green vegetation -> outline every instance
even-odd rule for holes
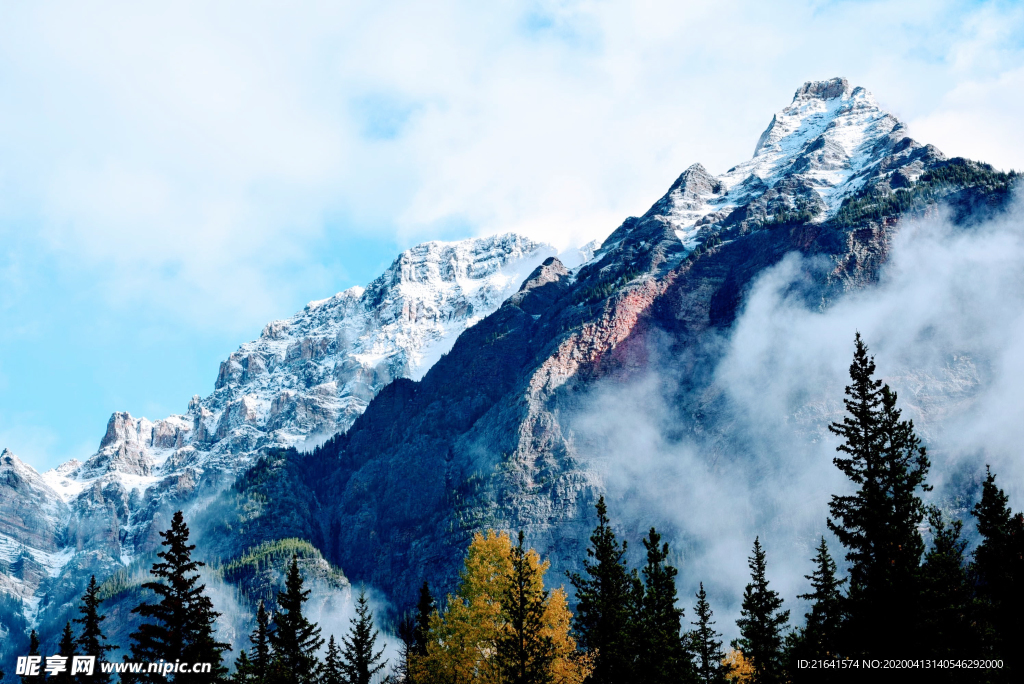
[[[240,583],[258,573],[271,569],[282,567],[284,563],[294,556],[301,559],[317,559],[321,557],[321,553],[308,541],[296,538],[289,538],[269,542],[265,542],[244,552],[241,556],[222,565],[219,570],[222,576],[226,581],[236,584]]]
[[[155,553],[151,553],[136,557],[129,566],[117,570],[103,582],[99,586],[97,596],[99,602],[111,601],[127,597],[135,598],[144,593],[142,586],[150,578],[149,569],[156,557]]]
[[[773,227],[802,224],[812,221],[818,213],[809,203],[804,200],[797,200],[795,208],[781,207],[771,216],[765,222],[766,227]]]
[[[716,233],[709,236],[702,242],[697,245],[687,256],[687,260],[694,261],[707,252],[722,244],[723,240],[719,234]]]
[[[839,227],[851,227],[867,220],[879,221],[908,212],[919,211],[964,188],[978,188],[987,192],[1004,191],[1010,188],[1019,175],[1013,171],[1006,173],[997,171],[989,165],[955,157],[947,163],[925,173],[910,187],[898,189],[891,193],[880,191],[874,188],[868,188],[846,199],[831,221],[832,225]]]
[[[102,623],[106,620],[106,616],[99,613],[99,589],[94,575],[92,576],[79,608],[81,617],[74,620],[76,624],[81,625],[81,632],[76,641],[83,654],[94,655],[101,659],[111,650],[116,650],[116,645],[107,643],[107,638],[103,631]],[[94,673],[94,681],[100,684],[106,684],[112,680],[109,673],[99,671]]]
[[[221,681],[228,671],[221,665],[223,651],[231,649],[229,644],[216,641],[216,621],[221,614],[213,609],[213,604],[200,581],[199,569],[205,564],[192,558],[195,545],[189,544],[189,530],[184,520],[182,512],[178,511],[173,516],[171,528],[161,533],[163,550],[157,554],[158,559],[150,570],[153,580],[142,585],[158,599],[155,603],[142,602],[131,611],[141,616],[143,621],[132,635],[131,660],[138,662],[168,662],[209,663],[212,667],[210,672],[190,674],[189,684],[203,684]],[[147,674],[132,679],[148,682],[164,681],[164,675]]]
[[[304,580],[298,566],[298,557],[293,555],[286,581],[285,591],[278,594],[277,601],[279,609],[274,618],[274,629],[268,634],[273,653],[268,681],[277,684],[314,684],[319,677],[322,666],[316,654],[325,641],[321,637],[321,628],[304,614],[304,605],[312,591],[304,589]]]
[[[589,304],[604,300],[630,282],[644,273],[642,269],[631,267],[618,275],[600,279],[594,285],[584,288],[579,288],[572,299],[572,305],[582,305]]]

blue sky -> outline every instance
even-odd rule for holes
[[[947,152],[987,160],[1002,168],[1023,168],[1024,14],[1021,3],[866,2],[437,2],[177,3],[163,7],[113,2],[89,5],[0,2],[0,443],[40,469],[94,453],[110,413],[118,409],[154,418],[185,410],[190,395],[210,393],[220,360],[271,320],[288,316],[307,302],[372,279],[398,252],[416,242],[514,230],[563,246],[605,236],[626,216],[644,211],[686,166],[698,161],[718,173],[749,156],[761,131],[803,81],[842,75],[870,90],[921,139]]]

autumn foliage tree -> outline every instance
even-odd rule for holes
[[[546,663],[538,675],[553,684],[580,684],[591,671],[590,661],[577,653],[576,643],[570,635],[571,615],[568,610],[565,591],[560,588],[544,592],[543,577],[549,566],[533,549],[520,549],[516,554],[508,533],[476,533],[469,547],[457,593],[449,596],[444,610],[435,610],[431,615],[422,654],[414,654],[409,664],[413,677],[418,684],[502,684],[509,673],[516,671],[516,659]],[[529,648],[540,648],[540,653],[524,652]],[[512,643],[518,639],[519,649]]]

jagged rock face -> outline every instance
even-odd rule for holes
[[[0,510],[4,514],[0,518],[0,533],[5,540],[10,539],[38,550],[49,553],[58,551],[60,547],[59,528],[69,511],[63,501],[45,482],[42,477],[5,448],[0,454]]]
[[[680,423],[689,429],[720,430],[709,422],[698,425],[716,358],[715,334],[731,325],[750,282],[793,250],[832,265],[812,274],[815,301],[826,303],[877,278],[895,228],[898,208],[881,217],[856,214],[843,199],[892,194],[893,187],[914,187],[927,172],[950,165],[938,151],[906,138],[898,121],[879,109],[867,93],[839,80],[804,85],[763,135],[753,159],[716,178],[698,165],[688,168],[645,216],[627,219],[585,265],[570,273],[554,260],[543,265],[497,312],[462,334],[451,351],[417,383],[399,380],[382,390],[350,428],[308,459],[297,458],[293,468],[281,468],[278,489],[299,492],[311,537],[351,578],[387,588],[400,605],[414,600],[413,591],[428,576],[443,591],[453,588],[462,554],[473,533],[489,527],[526,532],[528,541],[551,559],[554,575],[577,567],[593,525],[592,503],[604,486],[587,454],[576,444],[570,419],[596,380],[636,377],[646,371],[653,348],[667,347],[686,361],[687,385],[679,397]],[[242,532],[271,537],[278,520],[299,528],[294,506],[278,510],[272,501]],[[930,200],[966,201],[989,190],[944,185]]]
[[[71,510],[57,493],[50,488],[39,474],[5,448],[0,454],[0,590],[23,599],[31,599],[47,578],[57,571],[66,559],[62,553],[64,531]]]
[[[82,463],[72,461],[41,475],[5,450],[0,469],[0,588],[36,602],[35,614],[41,622],[55,617],[93,571],[102,577],[134,557],[157,549],[172,510],[210,499],[258,454],[272,447],[300,446],[309,438],[320,440],[348,427],[380,389],[397,378],[419,377],[449,349],[459,334],[498,308],[535,267],[555,252],[552,247],[510,234],[453,243],[429,242],[406,251],[384,273],[365,288],[358,287],[310,304],[291,318],[267,324],[259,339],[243,345],[222,364],[212,395],[192,398],[186,413],[154,421],[119,412],[112,415],[97,452]]]
[[[792,104],[776,114],[756,144],[753,158],[714,178],[698,163],[685,172],[643,218],[660,218],[674,228],[680,240],[689,248],[716,231],[738,224],[747,231],[778,216],[801,212],[804,221],[819,222],[827,220],[846,198],[866,187],[914,182],[927,167],[945,159],[934,147],[921,145],[906,137],[904,126],[895,117],[881,109],[864,88],[851,88],[844,78],[806,83],[796,91]]]
[[[514,234],[450,244],[435,242],[422,244],[405,252],[367,288],[355,288],[310,305],[291,319],[269,323],[258,340],[244,345],[222,363],[214,394],[205,401],[195,401],[190,410],[195,417],[196,441],[203,443],[228,441],[228,449],[238,451],[238,443],[254,437],[262,445],[296,445],[311,435],[326,437],[347,428],[382,387],[399,377],[417,379],[452,345],[459,333],[496,309],[538,263],[555,251]]]

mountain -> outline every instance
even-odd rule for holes
[[[24,602],[26,618],[43,622],[62,616],[65,602],[77,596],[91,573],[105,577],[159,547],[159,532],[175,508],[203,501],[224,487],[259,454],[276,447],[308,447],[347,427],[381,389],[396,378],[418,378],[450,349],[458,335],[498,308],[536,265],[556,252],[550,247],[517,235],[507,234],[452,243],[428,242],[403,252],[384,273],[364,288],[357,286],[324,300],[312,302],[289,319],[269,323],[257,340],[242,345],[221,364],[212,395],[192,398],[187,413],[153,421],[118,411],[111,416],[97,452],[82,462],[73,460],[41,475],[6,449],[0,459],[0,589]]]
[[[473,533],[487,527],[524,531],[530,544],[552,560],[553,577],[578,567],[594,522],[592,503],[608,486],[595,448],[577,420],[599,386],[623,387],[652,372],[672,405],[663,423],[670,439],[694,438],[707,453],[706,468],[722,454],[742,454],[716,394],[712,372],[722,355],[722,340],[755,279],[790,253],[807,255],[817,265],[802,296],[822,307],[878,280],[900,217],[947,203],[960,218],[1006,203],[1014,177],[962,159],[948,159],[932,146],[918,143],[862,89],[835,79],[802,86],[761,137],[751,160],[715,177],[696,164],[686,170],[644,216],[628,218],[606,239],[592,260],[571,271],[554,258],[546,260],[499,310],[460,336],[451,351],[416,382],[402,378],[385,387],[350,427],[307,457],[281,452],[264,460],[256,472],[238,481],[241,493],[274,492],[255,518],[238,521],[241,535],[263,539],[300,528],[352,579],[387,588],[399,605],[408,604],[424,578],[447,590],[455,585],[461,556]],[[653,482],[634,482],[636,500],[641,502]],[[631,409],[613,403],[609,419]],[[738,456],[728,458],[739,473],[746,467]]]
[[[878,282],[902,218],[949,206],[953,221],[965,224],[1006,205],[1016,178],[980,163],[951,158],[906,136],[906,128],[861,88],[836,79],[804,84],[759,138],[752,158],[716,177],[694,163],[644,215],[628,218],[579,264],[561,260],[550,248],[514,234],[454,243],[426,243],[404,253],[375,282],[311,304],[288,320],[270,323],[258,340],[243,345],[222,364],[212,395],[193,398],[187,413],[156,421],[114,413],[96,455],[40,475],[5,451],[0,465],[0,587],[22,601],[17,610],[0,603],[0,619],[9,631],[33,621],[50,641],[90,573],[105,577],[143,567],[172,511],[184,507],[203,556],[231,565],[256,547],[299,537],[353,582],[368,582],[402,607],[425,578],[441,593],[453,587],[465,547],[474,532],[489,528],[525,531],[530,543],[552,560],[554,576],[579,566],[593,522],[592,502],[609,487],[598,444],[582,419],[603,387],[629,387],[652,375],[670,407],[661,419],[668,439],[695,443],[707,468],[744,468],[743,449],[713,374],[727,335],[758,278],[794,252],[814,263],[798,296],[823,309]],[[651,482],[631,482],[640,494]],[[109,609],[124,612],[116,596]]]

